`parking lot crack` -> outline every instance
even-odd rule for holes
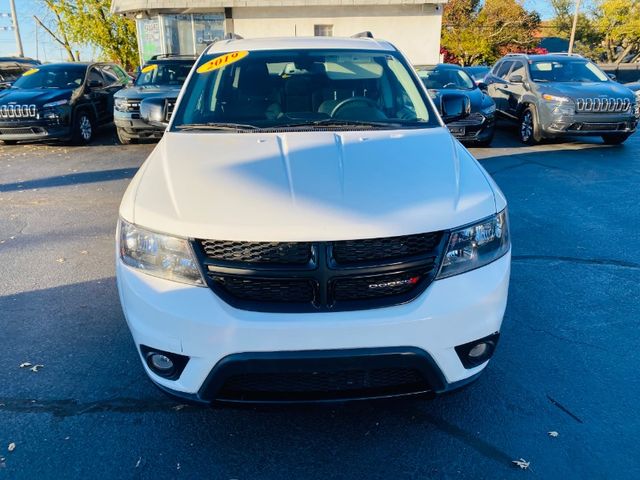
[[[57,417],[70,417],[92,413],[106,412],[123,413],[171,412],[176,403],[169,400],[140,399],[123,397],[84,403],[74,399],[40,400],[0,397],[0,412],[29,413],[42,413],[51,414]]]
[[[515,255],[511,257],[513,261],[541,260],[546,261],[555,261],[591,265],[600,265],[634,269],[640,269],[640,264],[623,260],[590,258],[586,258],[563,256],[539,255]]]

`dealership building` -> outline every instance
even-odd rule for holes
[[[440,38],[443,7],[447,0],[112,0],[111,11],[135,18],[142,61],[161,53],[193,54],[202,52],[207,44],[229,33],[234,33],[247,38],[283,36],[349,36],[362,31],[371,31],[375,37],[389,40],[405,53],[414,64],[430,64],[439,62]]]

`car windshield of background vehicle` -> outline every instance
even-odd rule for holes
[[[63,66],[38,66],[26,71],[20,78],[16,80],[12,87],[21,89],[54,88],[60,88],[65,89],[70,88],[74,89],[82,85],[87,69],[87,65],[65,65]]]
[[[430,70],[421,70],[417,72],[427,88],[436,90],[445,89],[455,89],[470,90],[476,88],[475,83],[467,73],[462,70],[449,68],[437,69]]]
[[[192,67],[192,63],[177,63],[164,62],[156,64],[148,64],[143,67],[135,81],[135,86],[181,86],[186,79]]]
[[[591,62],[571,60],[572,61],[535,61],[530,63],[530,71],[532,80],[538,82],[604,82],[609,80],[606,74]]]
[[[439,125],[437,118],[405,61],[397,54],[355,50],[279,50],[272,51],[233,52],[203,56],[186,88],[182,100],[174,116],[172,128],[178,130],[189,128],[241,125],[246,128],[311,128],[321,125],[325,128],[345,128],[358,124],[362,128],[434,127]]]

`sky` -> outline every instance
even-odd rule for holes
[[[36,23],[33,17],[35,15],[42,19],[47,19],[47,10],[39,0],[15,0],[24,52],[25,56],[39,59],[44,62],[61,61],[66,60],[66,55],[62,48],[40,27],[36,27]],[[0,56],[14,55],[17,51],[14,32],[0,30]],[[543,19],[551,18],[552,13],[549,0],[524,0],[527,9],[538,11]],[[11,25],[11,18],[1,16],[1,14],[10,12],[10,0],[0,0],[0,23],[0,27],[7,27]],[[81,53],[81,60],[91,60],[98,52],[91,48],[82,48]]]

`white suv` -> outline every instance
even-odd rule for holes
[[[194,402],[306,402],[387,397],[452,390],[477,378],[494,352],[506,304],[510,270],[510,242],[505,198],[485,170],[448,132],[415,72],[400,52],[389,43],[369,38],[285,38],[219,41],[209,46],[194,66],[182,90],[165,135],[134,178],[122,200],[117,237],[117,280],[123,309],[144,366],[154,383],[169,393]],[[162,102],[149,99],[142,103],[142,116],[149,121],[164,118]],[[462,114],[463,101],[452,97],[443,106],[449,115]]]

